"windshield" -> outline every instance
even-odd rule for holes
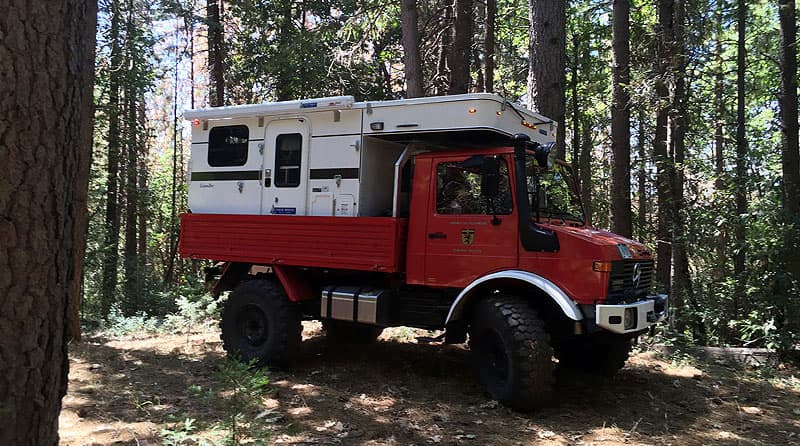
[[[540,220],[546,219],[559,220],[564,223],[568,220],[584,224],[584,217],[581,203],[575,192],[575,185],[572,170],[568,164],[557,160],[551,168],[544,166],[539,166],[533,155],[529,153],[526,157],[526,176],[528,187],[528,200],[533,218]]]

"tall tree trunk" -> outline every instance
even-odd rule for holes
[[[693,300],[693,294],[686,248],[687,244],[686,238],[687,234],[685,212],[684,187],[686,118],[686,83],[684,74],[686,67],[685,56],[686,52],[685,43],[685,9],[684,0],[674,0],[674,38],[675,42],[673,55],[674,101],[671,121],[672,125],[672,142],[674,158],[674,172],[673,195],[674,206],[673,253],[674,275],[673,280],[671,302],[675,310],[673,323],[679,333],[686,327],[687,317],[684,306]],[[700,327],[695,327],[695,334],[699,333]]]
[[[495,63],[494,59],[495,49],[495,25],[497,10],[497,4],[496,0],[486,0],[485,12],[486,10],[485,19],[484,64],[484,92],[494,93],[494,73]]]
[[[737,217],[734,232],[735,243],[734,262],[734,276],[735,280],[733,317],[737,319],[742,312],[745,301],[745,287],[746,281],[745,270],[746,248],[746,218],[747,208],[746,183],[747,151],[747,142],[745,132],[745,86],[746,64],[745,30],[746,24],[746,0],[738,0],[737,15],[737,115],[736,138],[737,145],[736,154],[736,177],[734,183],[735,204]]]
[[[797,35],[796,12],[795,0],[779,0],[779,6],[781,37],[781,94],[779,101],[781,112],[782,148],[783,204],[785,214],[792,224],[797,224],[796,218],[800,215],[800,150],[798,140],[798,106],[797,83],[797,50],[796,43]],[[800,281],[800,274],[794,277]],[[798,274],[794,269],[793,273]]]
[[[179,127],[178,104],[179,74],[179,65],[180,59],[177,48],[178,48],[177,41],[178,31],[176,26],[176,45],[174,71],[173,107],[172,112],[173,112],[172,157],[172,171],[170,213],[170,221],[168,243],[168,257],[166,267],[164,273],[164,283],[168,284],[173,281],[175,264],[177,253],[178,227],[177,212],[178,167],[178,153],[179,149],[178,140]]]
[[[416,0],[402,0],[400,3],[401,13],[402,39],[404,54],[404,71],[406,79],[406,97],[411,98],[424,96],[422,69],[419,46],[420,41],[419,36]]]
[[[138,124],[136,103],[138,94],[137,80],[138,74],[138,59],[136,55],[136,27],[133,0],[128,0],[128,14],[126,30],[127,48],[127,63],[129,71],[125,86],[127,139],[126,143],[125,196],[125,218],[124,259],[123,263],[125,276],[124,285],[125,304],[124,309],[126,314],[135,314],[138,288],[137,230],[138,214],[137,174],[138,166],[138,149],[137,140]]]
[[[120,219],[119,206],[119,188],[118,184],[120,149],[121,144],[120,131],[120,84],[124,71],[122,53],[120,42],[120,30],[121,14],[119,0],[112,0],[109,11],[111,18],[109,39],[111,44],[109,79],[109,97],[106,109],[109,124],[107,136],[108,146],[106,182],[107,186],[105,216],[105,230],[100,307],[101,314],[104,318],[108,316],[111,307],[117,298],[116,294],[118,279]]]
[[[295,71],[290,72],[285,69],[280,69],[275,81],[276,99],[279,101],[286,101],[291,99],[293,95],[292,86],[292,81],[297,75]],[[293,19],[291,3],[286,1],[282,6],[281,15],[277,28],[277,45],[282,46],[286,45],[284,41],[291,33],[293,25]]]
[[[629,0],[613,0],[613,28],[612,50],[613,60],[611,126],[612,152],[611,181],[611,203],[612,231],[626,237],[632,237],[632,219],[630,189],[630,94],[628,89],[630,84],[630,57],[629,34],[630,4]]]
[[[138,206],[137,265],[137,270],[139,281],[139,286],[144,285],[144,279],[147,254],[147,236],[149,203],[148,182],[148,173],[147,158],[149,153],[146,120],[145,101],[143,91],[138,101],[137,114],[139,124],[138,126],[144,135],[138,140],[138,185],[137,189],[138,201]]]
[[[533,110],[557,122],[556,145],[554,149],[557,157],[563,159],[565,155],[565,78],[566,50],[565,46],[566,2],[562,0],[529,0],[529,76],[528,80],[529,104]]]
[[[643,241],[647,239],[648,232],[647,229],[647,204],[648,200],[647,193],[647,159],[645,145],[646,138],[645,127],[645,115],[643,107],[638,109],[638,139],[637,144],[638,160],[639,166],[637,179],[638,187],[638,207],[637,212],[638,234],[638,239]]]
[[[93,110],[92,106],[96,2],[81,0],[51,1],[45,9],[39,3],[26,0],[8,0],[0,17],[0,80],[0,138],[3,142],[0,158],[4,170],[0,180],[0,338],[0,444],[20,446],[56,445],[58,441],[58,417],[67,384],[68,359],[66,342],[68,306],[77,297],[76,292],[80,285],[82,251],[87,217],[86,203],[91,152]]]
[[[717,10],[716,19],[716,28],[715,57],[716,61],[714,90],[715,114],[714,158],[715,162],[715,189],[717,196],[721,197],[723,192],[727,189],[726,182],[724,178],[725,173],[724,164],[724,151],[725,141],[724,137],[725,117],[726,112],[725,107],[724,70],[722,38],[723,28],[723,21],[722,4],[720,3]],[[728,270],[727,237],[727,224],[718,227],[719,234],[716,238],[716,258],[714,276],[715,281],[722,281],[727,276]]]
[[[225,103],[225,93],[224,70],[225,56],[223,32],[223,26],[221,18],[223,0],[208,0],[206,9],[207,15],[206,19],[208,28],[208,60],[210,80],[210,85],[209,102],[212,107],[223,106]]]
[[[456,94],[467,93],[469,89],[470,79],[470,68],[472,33],[472,0],[455,0],[454,7],[455,16],[453,30],[453,42],[449,54],[449,59],[448,63],[450,71],[450,75],[448,89],[448,94]]]
[[[591,135],[591,127],[588,122],[583,121],[581,142],[582,141],[579,165],[581,194],[581,199],[584,205],[586,216],[585,214],[586,223],[593,224],[593,206],[592,193],[591,152],[593,143]]]
[[[574,36],[572,40],[573,42],[573,55],[571,87],[572,115],[572,148],[571,161],[578,171],[580,171],[580,162],[579,164],[581,145],[581,114],[582,116],[581,103],[578,91],[579,65],[578,61],[579,57],[579,52],[577,36]],[[578,187],[580,190],[580,173],[577,178],[578,182]]]
[[[668,153],[668,128],[671,100],[667,81],[671,61],[674,38],[673,25],[673,0],[659,0],[658,13],[659,18],[658,49],[656,92],[658,97],[656,123],[653,148],[653,152],[657,170],[657,203],[658,207],[656,280],[661,291],[669,292],[671,283],[672,259],[672,234],[674,205],[671,192],[673,188],[673,165]]]
[[[445,27],[442,33],[442,37],[439,47],[439,57],[437,63],[437,72],[435,81],[436,95],[446,95],[450,76],[449,63],[449,56],[451,49],[452,42],[453,14],[453,8],[452,4],[445,4],[443,8],[444,15],[443,20]]]
[[[784,235],[785,250],[787,254],[787,271],[795,284],[800,283],[800,150],[798,142],[798,107],[797,84],[797,51],[796,46],[797,38],[796,7],[795,0],[779,0],[779,15],[781,34],[781,94],[779,101],[781,110],[782,140],[783,211],[787,226]],[[799,322],[797,313],[799,304],[787,299],[779,303],[782,315],[790,331],[796,334]],[[790,284],[784,295],[795,296]],[[791,343],[784,348],[791,349]]]

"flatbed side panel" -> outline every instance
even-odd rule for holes
[[[407,220],[388,217],[332,217],[213,214],[182,214],[179,254],[186,258],[266,264],[388,272],[401,272],[403,265]]]

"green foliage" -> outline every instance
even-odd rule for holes
[[[246,439],[254,440],[256,444],[264,444],[270,433],[259,420],[264,417],[263,398],[271,392],[270,382],[265,370],[256,367],[256,360],[246,363],[230,358],[221,363],[218,375],[221,385],[225,389],[222,403],[225,405],[225,418],[221,423],[227,434],[224,445],[238,446]]]

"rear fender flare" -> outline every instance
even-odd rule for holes
[[[479,286],[495,280],[507,280],[518,281],[535,287],[549,297],[562,311],[565,316],[574,321],[579,321],[583,319],[583,315],[575,303],[568,297],[566,293],[551,281],[533,273],[517,270],[507,270],[485,275],[475,280],[461,291],[451,306],[445,324],[446,325],[452,321],[460,320],[469,302],[478,295]]]

